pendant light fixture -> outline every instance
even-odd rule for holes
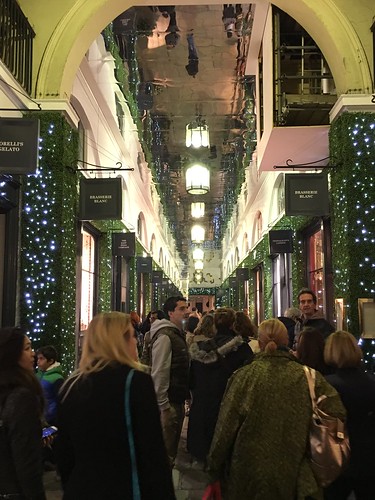
[[[186,191],[190,194],[197,195],[206,194],[210,189],[210,172],[208,168],[204,166],[197,163],[189,167],[186,171]]]
[[[200,248],[195,248],[193,251],[193,261],[195,261],[199,260],[203,261],[204,255],[204,251]]]
[[[199,114],[192,122],[186,125],[186,147],[190,147],[197,148],[203,147],[208,148],[210,144],[209,143],[209,131],[208,126]]]
[[[205,235],[205,230],[202,226],[198,225],[194,225],[191,230],[191,238],[192,242],[196,243],[200,243],[204,241]]]
[[[191,204],[191,214],[193,218],[200,218],[204,216],[205,210],[205,203],[201,202],[194,202],[192,203]]]

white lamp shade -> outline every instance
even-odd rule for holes
[[[194,225],[191,230],[191,238],[193,242],[198,243],[199,243],[204,241],[205,234],[205,230],[203,227],[198,225]]]
[[[186,127],[186,147],[192,147],[196,148],[205,147],[209,147],[209,135],[208,126],[203,123],[191,122]]]
[[[197,248],[193,250],[193,260],[195,261],[199,260],[203,261],[204,256],[204,252],[201,248]]]
[[[194,262],[194,266],[195,270],[203,270],[203,261],[199,260],[198,260]]]
[[[204,216],[205,210],[205,203],[201,202],[193,202],[195,203],[191,203],[191,214],[193,218],[200,218]]]
[[[186,172],[186,189],[188,193],[195,195],[203,194],[207,193],[210,189],[210,172],[208,168],[198,164],[195,164],[188,168]]]

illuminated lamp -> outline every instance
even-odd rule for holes
[[[198,164],[194,164],[186,170],[186,191],[190,194],[197,195],[206,194],[210,189],[210,172],[208,168],[202,165]]]
[[[205,203],[201,202],[193,202],[195,203],[191,203],[191,214],[193,218],[200,218],[204,216],[205,210]]]
[[[200,248],[195,248],[193,251],[193,259],[194,261],[201,260],[203,261],[204,255],[204,251]]]
[[[192,242],[196,243],[200,243],[204,241],[205,234],[205,230],[203,227],[198,225],[194,225],[191,230],[191,236]]]
[[[198,260],[194,262],[194,268],[196,271],[199,270],[203,270],[203,262],[202,260]]]
[[[190,147],[197,148],[203,147],[208,148],[210,144],[209,143],[209,131],[208,126],[203,119],[198,115],[197,118],[190,123],[186,125],[186,147]]]

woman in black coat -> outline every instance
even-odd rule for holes
[[[362,352],[355,337],[346,331],[339,331],[332,334],[327,338],[324,352],[325,362],[335,368],[335,373],[326,376],[327,381],[337,390],[347,411],[347,422],[351,451],[349,467],[342,475],[325,490],[324,500],[346,500],[353,491],[357,500],[374,500],[375,440],[375,376],[365,372],[362,365]]]
[[[192,343],[189,351],[191,356],[191,374],[190,387],[192,396],[187,435],[187,447],[190,454],[199,461],[205,463],[213,436],[222,398],[226,388],[227,382],[233,372],[251,361],[253,357],[253,353],[246,340],[233,330],[235,319],[235,311],[230,308],[218,308],[214,315],[215,336],[210,340]]]
[[[137,341],[129,315],[118,312],[101,313],[92,319],[85,334],[83,349],[78,371],[71,376],[62,388],[58,412],[57,462],[61,477],[64,493],[64,500],[119,500],[135,498],[132,481],[131,448],[129,444],[125,412],[125,385],[130,375],[130,409],[136,464],[139,479],[140,499],[145,500],[167,500],[175,498],[171,475],[162,435],[159,412],[152,380],[137,361]]]
[[[34,367],[35,355],[29,339],[20,328],[1,328],[0,333],[0,498],[37,500],[45,500],[45,496],[42,479],[43,475],[42,460],[42,432],[43,398],[41,386],[34,373]]]

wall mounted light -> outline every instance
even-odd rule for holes
[[[193,202],[195,203],[191,203],[191,214],[193,218],[200,218],[204,216],[205,210],[205,203],[201,202]]]
[[[191,238],[192,242],[196,243],[200,243],[204,241],[205,234],[205,230],[203,227],[198,225],[194,225],[191,230]]]
[[[194,164],[186,170],[186,191],[190,194],[196,195],[205,194],[210,190],[210,172],[208,168],[202,165],[198,164]]]

